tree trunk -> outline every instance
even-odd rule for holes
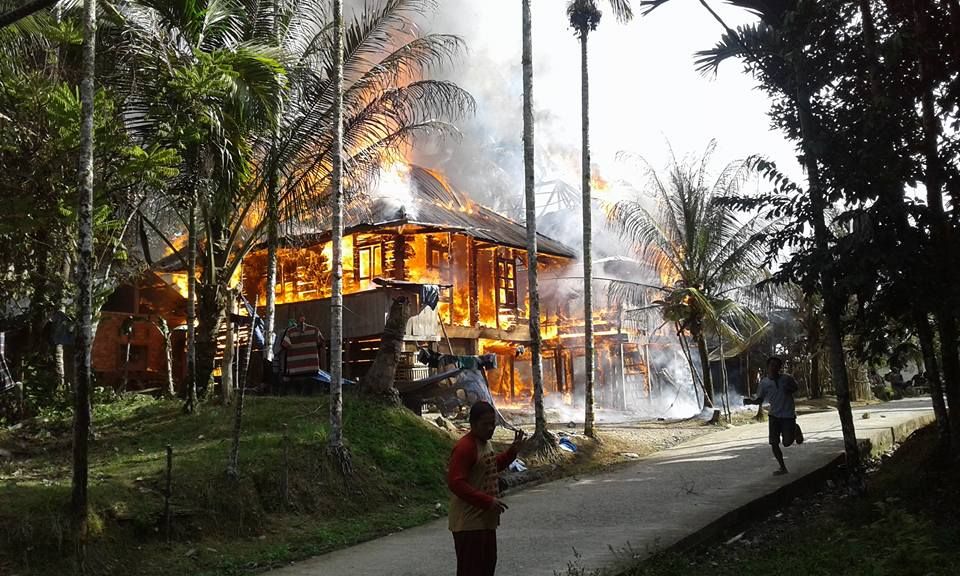
[[[533,100],[532,23],[531,10],[531,0],[522,0],[522,60],[523,82],[523,143],[525,214],[527,251],[529,308],[529,323],[531,362],[534,394],[535,430],[530,445],[532,450],[541,455],[546,455],[555,451],[557,447],[556,440],[547,429],[543,398],[542,341],[540,327],[540,304],[538,278],[538,249],[535,183],[535,132]]]
[[[820,361],[819,354],[812,354],[810,357],[810,397],[813,399],[818,399],[823,397],[822,380]]]
[[[235,406],[234,425],[231,448],[228,463],[227,472],[228,476],[234,479],[238,479],[240,475],[239,466],[239,453],[245,395],[249,371],[249,364],[252,351],[257,319],[256,312],[250,319],[250,328],[244,362],[237,376],[238,390]]]
[[[200,284],[198,292],[198,322],[196,336],[196,390],[205,393],[213,386],[213,374],[218,347],[218,338],[221,324],[223,320],[227,304],[223,289],[215,281]]]
[[[342,354],[343,332],[342,320],[343,298],[342,292],[343,274],[342,260],[343,240],[343,92],[343,11],[342,0],[333,0],[334,68],[335,95],[334,100],[334,128],[332,190],[332,266],[330,352],[331,356],[330,365],[331,382],[330,387],[330,425],[329,452],[345,475],[351,471],[350,456],[343,442],[342,397]]]
[[[703,388],[705,396],[705,407],[715,407],[714,389],[710,367],[709,354],[706,342],[705,335],[702,330],[697,330],[694,335],[696,340],[700,359],[702,375]]]
[[[694,362],[692,356],[689,343],[684,335],[683,329],[678,322],[675,322],[675,327],[679,344],[686,360],[691,377],[698,406],[701,409],[706,407],[706,396],[704,393],[704,401],[702,405],[700,402],[700,391],[703,390],[702,376],[698,377],[698,373]],[[679,386],[680,382],[675,384]]]
[[[934,80],[930,77],[931,57],[926,46],[929,14],[915,0],[914,11],[916,34],[920,41],[918,48],[918,65],[921,88],[921,108],[923,131],[923,152],[926,164],[924,178],[928,211],[930,216],[934,258],[938,268],[936,272],[943,285],[951,288],[956,286],[956,272],[953,263],[955,256],[951,227],[944,211],[942,193],[943,167],[938,148],[941,126],[935,107]],[[956,320],[953,307],[953,291],[948,289],[946,296],[935,300],[934,313],[939,331],[944,384],[949,411],[950,430],[955,431],[960,430],[960,359]],[[953,450],[960,450],[960,442],[954,442]]]
[[[197,408],[197,372],[196,361],[197,357],[196,344],[196,313],[197,291],[196,283],[197,257],[197,231],[196,210],[197,196],[195,190],[188,210],[188,258],[187,283],[188,288],[187,303],[187,344],[186,361],[187,371],[186,378],[187,398],[184,408],[187,413],[193,413]]]
[[[396,374],[396,370],[403,347],[403,337],[408,318],[406,302],[405,298],[395,298],[390,308],[378,352],[362,384],[362,391],[366,394],[370,395],[394,405],[400,405],[400,395],[394,385]]]
[[[70,284],[71,266],[71,261],[69,253],[64,253],[61,265],[61,277],[62,281],[56,292],[57,308],[62,315],[66,317],[68,302],[67,288]],[[65,392],[71,388],[68,384],[65,354],[65,346],[61,343],[55,343],[54,352],[54,365],[57,389]]]
[[[275,175],[272,174],[268,186],[267,211],[267,270],[266,293],[266,305],[264,325],[264,342],[263,357],[265,361],[265,368],[272,365],[276,310],[276,290],[277,276],[279,207],[278,189]],[[277,168],[271,168],[275,172]]]
[[[829,249],[830,234],[825,219],[827,204],[821,185],[818,162],[814,150],[813,120],[810,97],[803,83],[803,75],[796,69],[797,85],[797,108],[801,129],[801,144],[803,152],[803,161],[807,172],[813,224],[815,249],[820,254],[820,285],[824,304],[826,339],[830,355],[830,364],[837,401],[843,437],[850,492],[862,493],[864,489],[859,450],[850,401],[850,395],[843,341],[841,318],[843,307],[842,297],[838,294],[834,279],[833,262]]]
[[[129,378],[129,367],[131,348],[130,336],[126,336],[125,351],[122,375],[122,381],[120,391],[122,393],[126,392]]]
[[[226,333],[224,353],[221,364],[221,403],[225,406],[229,405],[233,399],[234,379],[233,365],[235,354],[235,327],[231,317],[235,310],[235,300],[231,298],[228,308],[228,315],[226,321]],[[253,336],[253,330],[250,334],[251,340]]]
[[[939,363],[936,356],[933,333],[928,316],[929,312],[927,299],[917,298],[910,303],[914,323],[916,327],[924,362],[924,369],[928,379],[941,442],[950,443],[950,427],[947,410],[944,400]],[[869,111],[874,117],[882,113],[883,94],[879,78],[880,57],[874,20],[869,0],[859,0],[864,32],[865,50],[868,57],[871,96],[873,105]],[[905,253],[923,249],[915,234],[907,234],[912,230],[904,200],[904,190],[902,186],[888,192],[891,210],[901,233],[903,243],[906,247]],[[917,276],[915,259],[907,258],[904,267],[893,272],[901,275],[903,281]]]
[[[94,150],[95,47],[96,43],[96,0],[84,0],[83,9],[84,33],[82,51],[82,65],[81,98],[82,106],[79,175],[78,245],[77,272],[78,295],[77,300],[75,407],[73,429],[73,467],[71,509],[73,533],[77,545],[79,574],[85,573],[85,542],[88,525],[88,438],[91,421],[92,358],[93,330],[93,270],[95,266],[93,248]]]
[[[165,361],[165,378],[166,382],[165,391],[165,396],[171,399],[175,397],[176,392],[173,374],[173,359],[171,337],[171,332],[165,319],[161,316],[157,321],[155,325],[163,338],[163,349]]]
[[[719,338],[719,348],[722,385],[724,397],[724,415],[728,422],[732,422],[732,414],[730,405],[729,386],[729,381],[724,352],[722,335]]]
[[[936,353],[932,328],[926,315],[915,314],[915,323],[923,357],[926,379],[929,384],[934,412],[936,419],[940,441],[945,444],[949,443],[951,439],[951,428],[947,408],[945,404],[940,371]]]
[[[581,103],[582,125],[582,189],[583,249],[584,321],[585,413],[584,434],[591,437],[595,436],[594,391],[594,364],[595,356],[593,332],[592,303],[592,210],[591,187],[591,163],[589,129],[589,104],[588,29],[579,30],[581,53]]]

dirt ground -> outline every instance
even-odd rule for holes
[[[575,453],[561,447],[551,457],[543,459],[527,456],[520,457],[524,470],[511,470],[503,474],[504,488],[510,488],[570,476],[589,474],[628,463],[683,443],[697,437],[727,428],[757,422],[756,407],[738,407],[729,422],[722,416],[718,423],[709,423],[709,412],[682,420],[639,420],[631,414],[606,411],[598,411],[597,439],[589,438],[583,434],[582,415],[570,422],[570,414],[546,410],[548,426],[558,439],[567,438],[577,448]],[[465,416],[451,421],[444,419],[437,413],[424,413],[423,418],[449,432],[456,439],[470,428]],[[530,409],[506,409],[500,410],[507,420],[531,435],[534,429],[533,416]],[[836,409],[833,398],[815,400],[797,399],[797,413],[806,414]],[[513,431],[499,426],[493,441],[500,448],[505,448],[512,441]]]
[[[634,461],[654,453],[677,445],[702,435],[717,431],[733,424],[710,424],[699,418],[681,420],[600,422],[597,426],[597,439],[584,436],[582,423],[551,424],[549,428],[558,441],[566,438],[575,448],[575,452],[563,447],[564,441],[550,457],[542,458],[520,455],[521,468],[509,470],[502,474],[502,488],[512,488],[569,476],[589,474]],[[444,420],[437,414],[427,413],[423,417],[458,438],[470,428],[465,420]],[[520,422],[519,426],[530,436],[535,428],[529,418],[522,414],[505,411],[504,415],[510,422]],[[496,432],[493,440],[498,449],[505,449],[513,439],[513,431],[500,426]]]

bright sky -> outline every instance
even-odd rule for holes
[[[731,62],[721,67],[718,77],[704,78],[694,69],[693,52],[714,45],[722,30],[696,0],[675,0],[646,17],[638,17],[628,25],[621,25],[607,12],[597,31],[590,36],[592,149],[594,162],[607,180],[623,175],[613,157],[621,150],[644,156],[659,169],[668,161],[667,139],[678,155],[701,152],[712,137],[719,141],[715,167],[757,152],[774,159],[793,179],[802,177],[792,145],[769,126],[767,98],[743,72],[740,62]],[[494,139],[519,143],[521,135],[520,66],[521,29],[520,0],[441,0],[440,12],[427,26],[433,31],[461,35],[471,48],[462,66],[448,74],[479,100],[477,120]],[[564,159],[539,168],[538,180],[559,177],[577,183],[580,140],[580,71],[578,42],[567,25],[564,0],[533,0],[535,68],[534,90],[538,121],[538,146],[558,150]],[[751,20],[749,14],[716,1],[715,7],[732,27]]]

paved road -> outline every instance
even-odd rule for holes
[[[830,464],[842,451],[840,424],[834,411],[800,417],[807,443],[784,450],[791,475],[774,478],[775,463],[766,444],[766,423],[739,427],[710,434],[657,454],[618,471],[593,476],[555,481],[506,497],[511,509],[504,515],[499,533],[500,557],[498,572],[501,576],[554,576],[555,571],[565,575],[568,562],[575,560],[575,548],[584,567],[605,567],[618,560],[613,550],[631,549],[634,554],[644,554],[675,543],[747,504]],[[299,563],[271,572],[271,576],[451,576],[455,573],[452,539],[443,520]],[[933,418],[928,401],[906,400],[855,411],[858,436],[878,448],[900,440]]]

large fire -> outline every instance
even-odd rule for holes
[[[500,407],[529,409],[533,396],[533,378],[529,337],[529,301],[527,293],[527,254],[523,249],[481,240],[467,229],[426,224],[432,220],[419,218],[418,211],[430,208],[430,202],[447,211],[473,215],[485,210],[464,196],[450,192],[449,196],[415,195],[411,164],[399,152],[385,156],[377,190],[366,199],[371,225],[349,229],[343,240],[342,264],[344,305],[349,308],[351,295],[383,289],[374,280],[381,278],[440,286],[440,299],[437,312],[447,344],[454,338],[457,348],[498,355],[498,368],[485,373],[491,391]],[[554,302],[542,295],[540,323],[541,327],[544,394],[556,403],[572,405],[583,382],[584,328],[577,301]],[[299,247],[287,238],[278,253],[276,285],[272,286],[278,306],[329,298],[333,265],[332,243],[308,237]],[[624,379],[626,358],[636,358],[636,344],[628,342],[615,313],[598,302],[594,317],[598,383]],[[262,306],[266,304],[266,249],[258,249],[246,257],[235,281],[241,283],[244,296]],[[541,254],[540,261],[544,271],[565,269],[570,263],[565,259]],[[167,281],[185,296],[187,277],[185,273],[166,274]],[[365,355],[376,350],[375,336],[365,336],[362,345],[352,349]],[[594,190],[603,195],[610,186],[595,170],[593,180]],[[440,185],[450,189],[442,173],[427,171]],[[597,396],[611,395],[601,385]]]

